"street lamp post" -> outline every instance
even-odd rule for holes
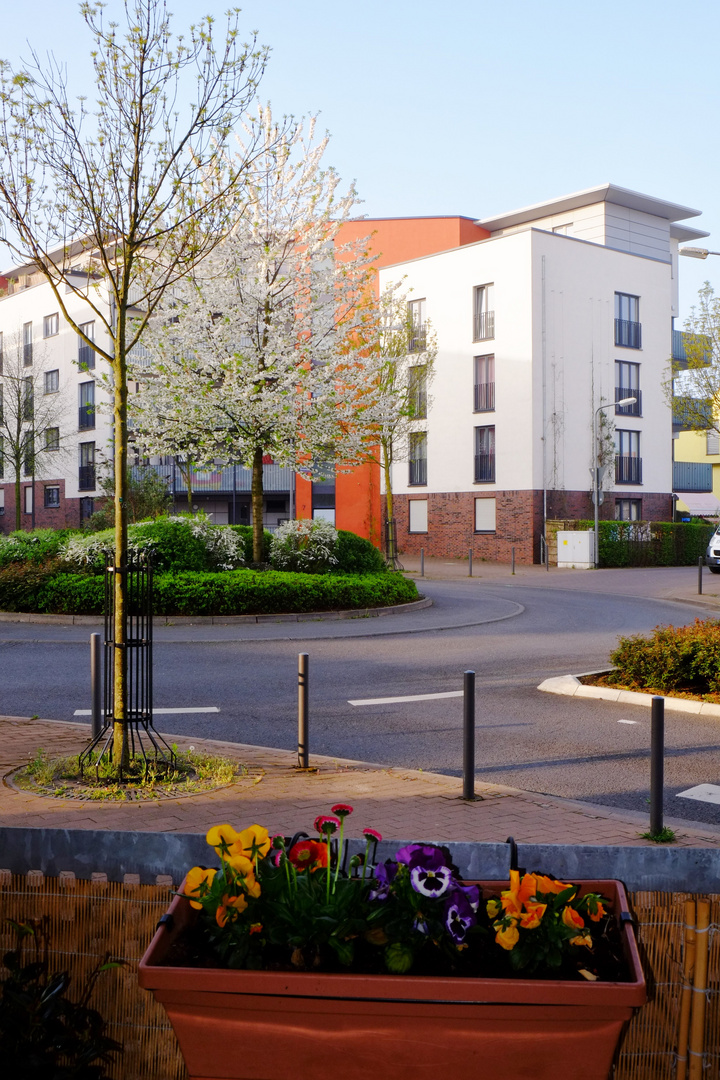
[[[711,251],[707,249],[692,247],[678,248],[679,255],[682,255],[704,260],[710,255],[720,255],[720,252]]]
[[[594,565],[597,569],[599,562],[599,501],[600,479],[600,469],[598,449],[597,423],[599,414],[609,408],[628,406],[636,403],[637,397],[631,396],[609,403],[603,404],[595,410],[593,418],[593,447],[594,463],[593,474],[594,496]]]

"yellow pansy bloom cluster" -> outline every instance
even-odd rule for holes
[[[222,862],[222,879],[226,888],[218,898],[215,916],[217,924],[222,927],[242,913],[248,906],[248,897],[255,898],[260,897],[261,887],[255,876],[258,859],[265,857],[272,846],[268,830],[261,826],[254,824],[238,833],[229,823],[211,827],[206,836],[207,843],[214,848]],[[201,901],[209,895],[218,871],[194,866],[188,873],[185,884],[185,893],[193,908],[199,909],[205,906]]]

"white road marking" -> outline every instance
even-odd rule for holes
[[[463,690],[449,692],[425,694],[417,695],[349,700],[348,703],[354,706],[398,703],[459,697],[463,697]]]
[[[616,721],[621,724],[632,725],[634,725],[638,723],[637,721],[624,719],[619,719],[621,720]]]
[[[163,714],[211,713],[219,713],[219,707],[186,707],[184,708],[155,708],[152,710],[154,715]],[[88,716],[92,715],[92,710],[78,709],[74,711],[74,716]]]
[[[720,786],[712,784],[701,784],[676,794],[681,797],[704,802],[716,804],[720,804]]]

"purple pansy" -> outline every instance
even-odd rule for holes
[[[476,923],[475,912],[470,900],[466,894],[467,889],[457,886],[447,897],[445,908],[445,924],[454,941],[459,944],[464,942],[467,930]]]
[[[374,870],[374,878],[378,886],[369,893],[369,900],[385,900],[389,894],[390,887],[397,873],[398,868],[397,863],[391,862],[386,862],[377,865]]]
[[[440,866],[436,868],[427,868],[422,865],[416,865],[410,869],[410,878],[413,889],[421,895],[429,897],[437,897],[443,895],[448,889],[453,879],[450,868],[446,866]]]
[[[418,844],[409,844],[397,852],[395,857],[397,862],[405,864],[411,868],[420,864],[427,869],[435,869],[441,866],[448,866],[447,859],[441,849],[435,846]]]

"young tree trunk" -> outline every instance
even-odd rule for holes
[[[388,533],[387,533],[389,540],[391,535],[389,530],[394,529],[394,505],[391,476],[392,456],[392,448],[388,441],[384,439],[381,442],[382,465],[385,487],[386,511],[386,517]],[[393,541],[392,550],[386,550],[386,556],[393,558],[397,555],[395,536],[393,531],[392,536]],[[387,548],[391,547],[388,543]]]
[[[115,531],[114,590],[114,661],[113,675],[114,697],[113,738],[113,761],[115,765],[126,767],[129,761],[129,750],[126,705],[126,686],[127,666],[126,641],[127,551],[127,371],[125,349],[125,310],[120,306],[115,341],[115,359],[113,364],[114,392],[113,414],[114,420]]]
[[[18,531],[21,529],[21,465],[18,459],[15,470],[15,530]]]
[[[251,496],[253,539],[253,561],[260,564],[263,560],[263,448],[256,448],[253,455]]]

